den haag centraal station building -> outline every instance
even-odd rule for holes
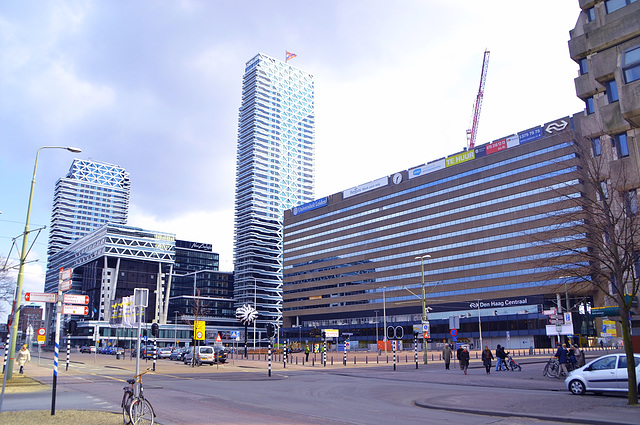
[[[560,119],[480,146],[366,183],[286,211],[284,221],[283,299],[285,336],[293,342],[313,342],[318,340],[323,329],[338,329],[341,335],[350,334],[351,347],[371,344],[383,339],[384,325],[403,328],[405,343],[413,342],[413,325],[421,323],[424,279],[424,298],[430,326],[430,348],[436,348],[446,340],[451,341],[450,317],[459,317],[458,341],[479,348],[481,339],[492,348],[498,343],[511,348],[550,347],[557,339],[546,334],[549,317],[542,312],[557,306],[557,300],[579,306],[573,316],[574,334],[595,337],[596,333],[589,313],[596,291],[572,284],[571,280],[545,264],[545,259],[565,255],[540,241],[548,238],[550,214],[567,207],[566,197],[580,196],[580,186],[577,174],[574,119],[581,119],[579,115]]]

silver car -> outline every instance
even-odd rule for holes
[[[580,395],[588,391],[597,393],[602,392],[628,392],[628,381],[627,360],[626,356],[623,352],[622,354],[611,354],[600,357],[590,362],[584,366],[569,373],[565,381],[566,388],[573,394]],[[634,354],[636,373],[636,377],[640,377],[640,354]],[[640,392],[640,383],[638,389]]]

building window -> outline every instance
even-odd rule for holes
[[[583,58],[578,61],[579,67],[579,71],[580,75],[584,75],[588,73],[588,69],[587,60],[586,58]]]
[[[607,93],[608,102],[611,103],[615,102],[619,100],[618,94],[617,85],[615,80],[611,80],[606,82],[605,81],[605,85]]]
[[[596,138],[592,139],[592,144],[593,156],[596,157],[601,155],[601,151],[600,138]]]
[[[593,7],[586,9],[585,13],[586,13],[587,18],[587,22],[591,22],[595,20],[595,11],[594,7]]]
[[[606,0],[605,2],[607,14],[611,13],[624,7],[630,4],[635,2],[637,0]]]
[[[614,135],[612,140],[619,158],[625,157],[629,156],[629,151],[627,141],[627,137],[626,133],[622,133],[617,135]]]
[[[594,105],[594,101],[593,97],[590,97],[585,100],[586,111],[587,115],[593,114],[595,111]]]
[[[622,63],[622,67],[626,84],[640,79],[640,46],[637,46],[624,52]]]

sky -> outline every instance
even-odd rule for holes
[[[24,292],[43,292],[49,224],[55,181],[66,175],[74,157],[122,165],[131,175],[131,193],[128,225],[175,234],[178,239],[210,243],[220,255],[220,270],[233,271],[233,210],[238,113],[245,64],[259,52],[284,61],[286,50],[298,55],[288,63],[314,75],[316,126],[316,198],[323,197],[463,150],[479,85],[484,50],[491,51],[476,145],[583,111],[584,105],[575,95],[574,79],[578,76],[578,65],[570,59],[567,42],[580,12],[578,0],[541,0],[535,3],[507,0],[346,0],[247,0],[103,1],[25,1],[0,3],[0,254],[16,261],[19,255],[11,243],[23,233],[36,153],[41,146],[74,146],[83,150],[76,154],[55,148],[40,151],[29,228],[44,228],[36,239],[30,234],[31,249],[25,271]]]

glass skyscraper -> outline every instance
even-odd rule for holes
[[[127,220],[130,194],[130,186],[129,173],[119,166],[88,160],[75,159],[72,164],[66,177],[61,178],[56,182],[54,196],[48,247],[47,253],[49,257],[78,239],[108,223],[121,224],[126,224]]]
[[[314,161],[315,122],[314,105],[314,84],[312,75],[266,55],[259,54],[247,62],[243,79],[242,100],[239,115],[236,174],[234,255],[235,259],[235,278],[234,295],[237,307],[246,304],[256,307],[259,314],[258,326],[262,328],[266,322],[282,322],[283,224],[283,211],[313,200],[315,180]]]

